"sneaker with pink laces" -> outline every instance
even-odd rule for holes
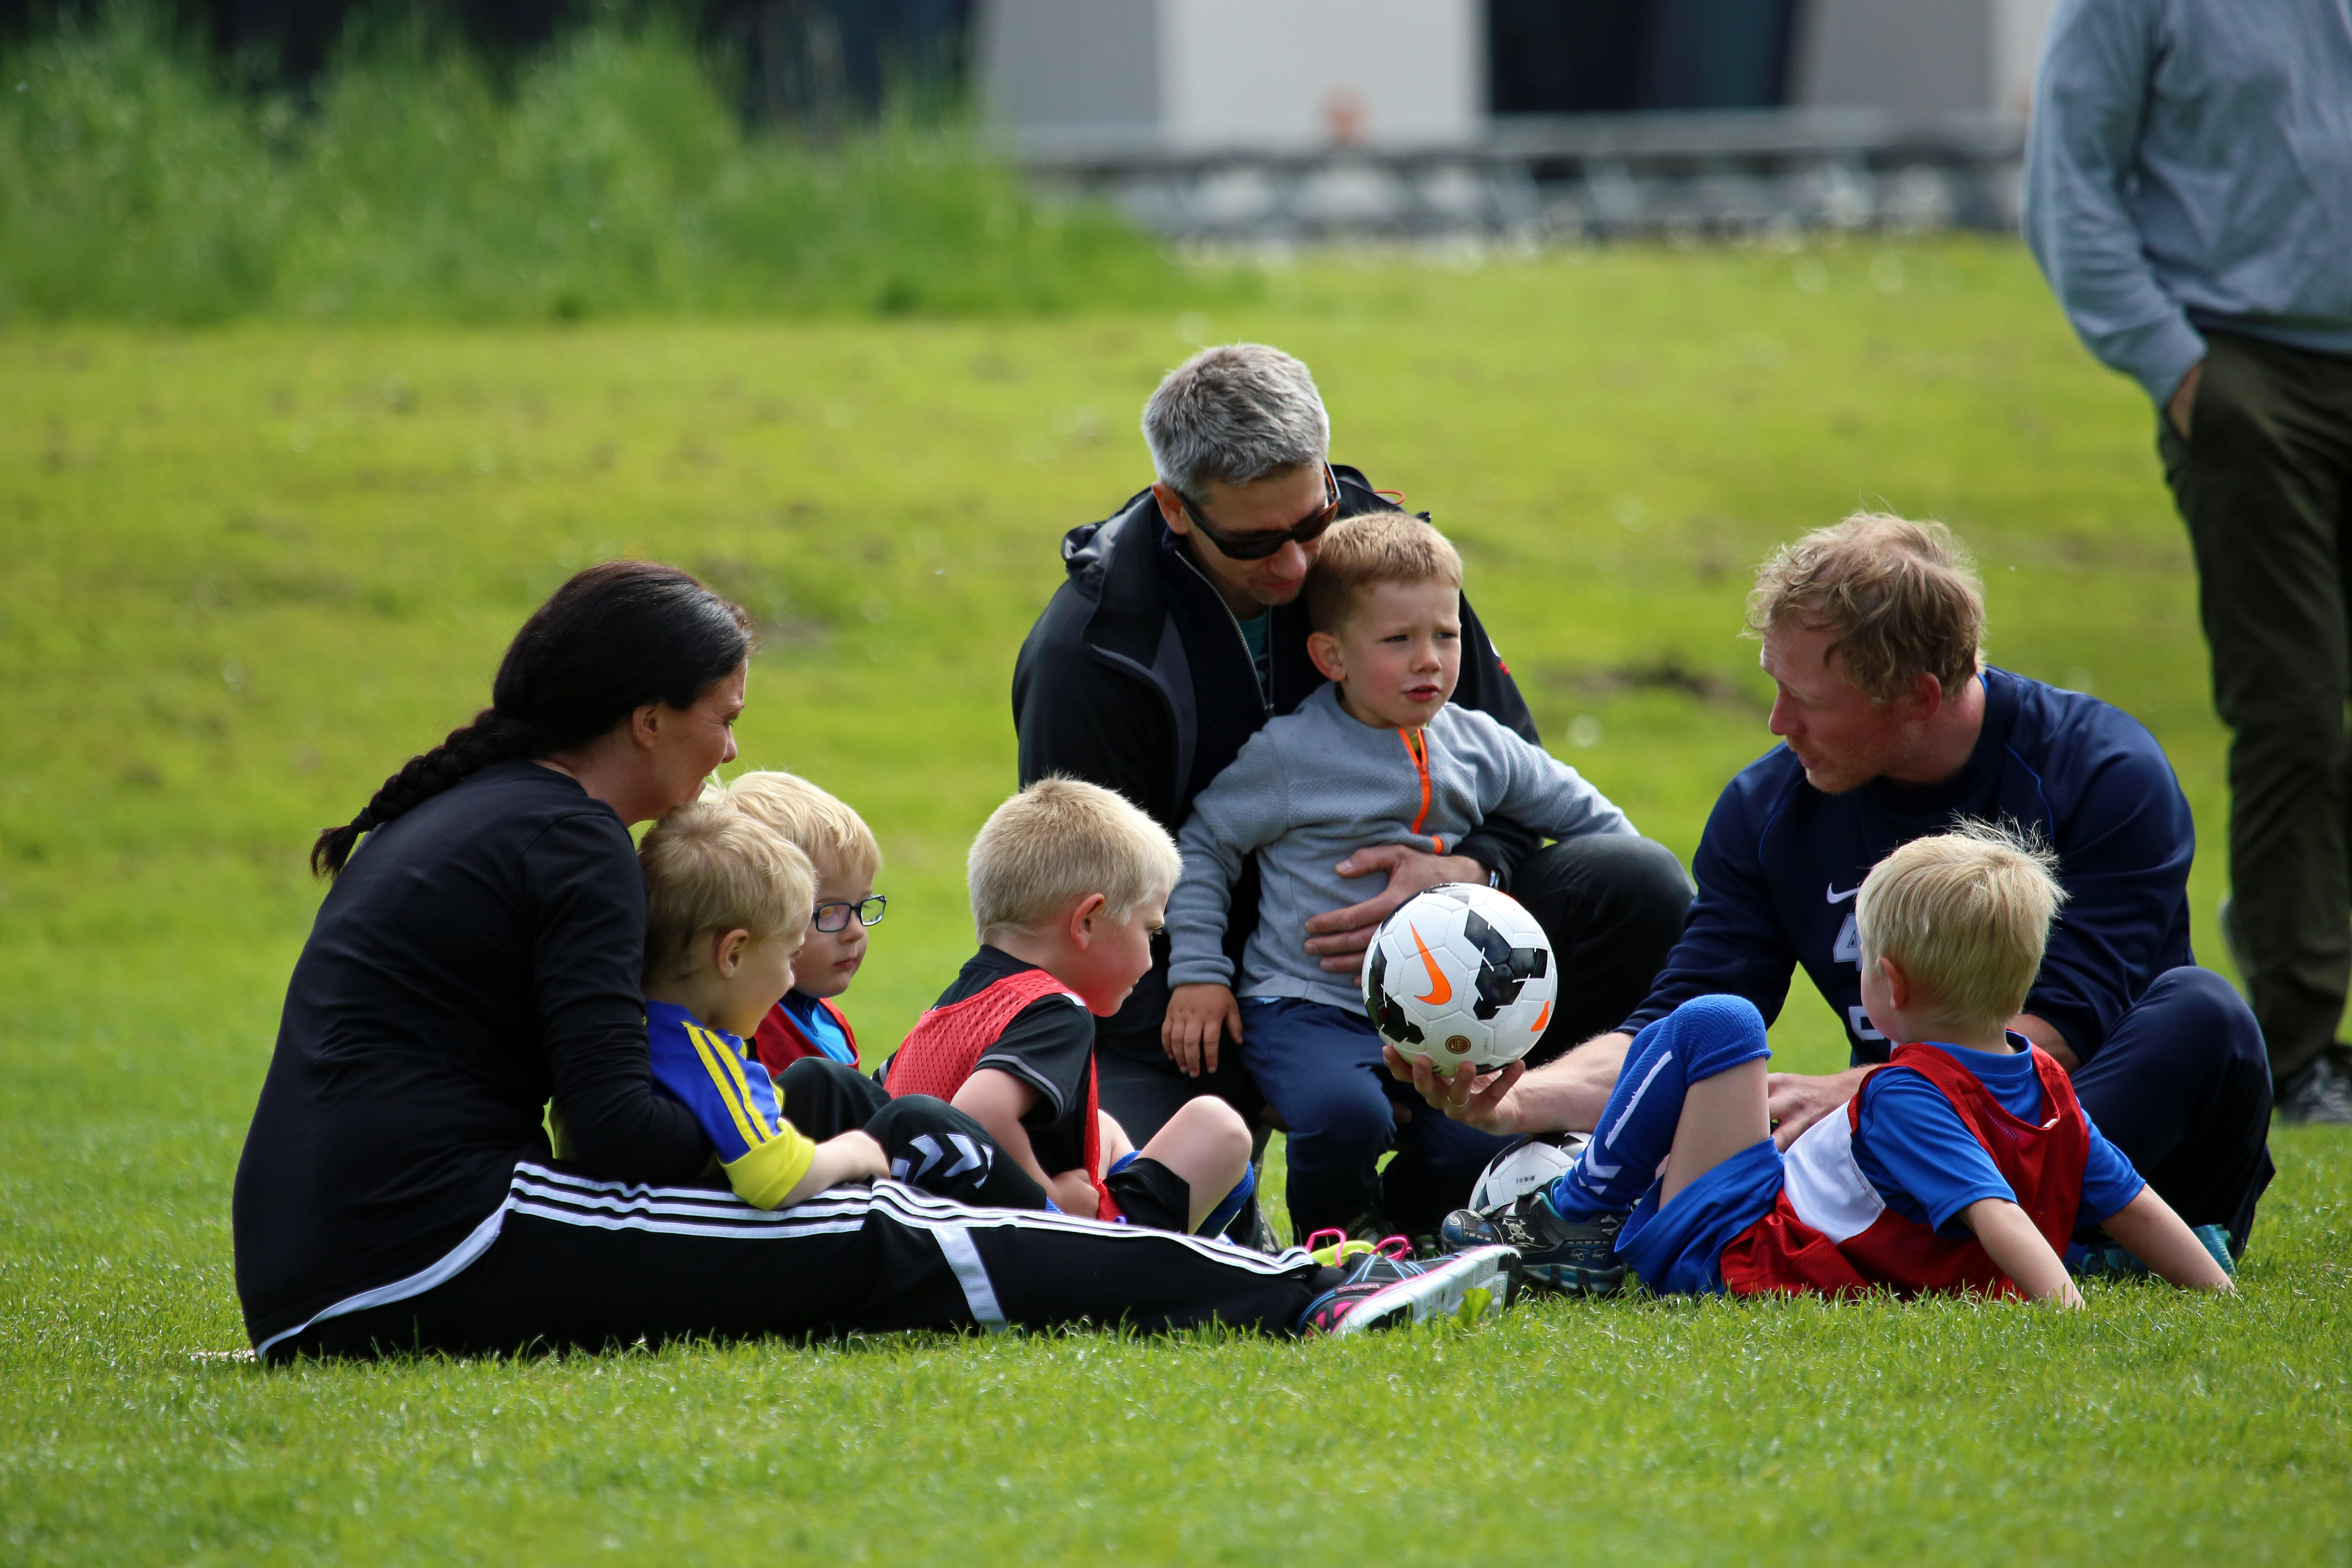
[[[1412,1261],[1409,1242],[1398,1236],[1375,1244],[1342,1240],[1325,1249],[1333,1255],[1327,1266],[1342,1268],[1340,1282],[1308,1303],[1296,1328],[1303,1334],[1355,1334],[1449,1317],[1466,1324],[1504,1311],[1517,1300],[1522,1284],[1519,1253],[1508,1246],[1482,1247],[1425,1264]]]

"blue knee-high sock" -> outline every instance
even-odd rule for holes
[[[1550,1203],[1563,1217],[1579,1220],[1630,1211],[1651,1184],[1671,1147],[1689,1086],[1747,1062],[1769,1058],[1764,1022],[1755,1005],[1743,997],[1718,994],[1696,997],[1643,1030],[1631,1047],[1609,1101],[1591,1138],[1570,1170],[1551,1184]]]
[[[1246,1165],[1242,1177],[1197,1228],[1194,1234],[1213,1237],[1220,1235],[1232,1224],[1255,1191],[1257,1172],[1255,1163]]]

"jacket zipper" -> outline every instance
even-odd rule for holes
[[[1256,670],[1256,661],[1239,620],[1214,585],[1185,552],[1178,551],[1178,557],[1209,590],[1227,616],[1252,672],[1253,685],[1259,691],[1263,715],[1270,720],[1275,712],[1266,685],[1259,682]],[[1269,620],[1269,639],[1272,626]]]
[[[1401,730],[1397,731],[1416,769],[1420,791],[1420,808],[1409,830],[1417,836],[1421,834],[1431,806],[1432,788],[1426,731]],[[1443,837],[1433,836],[1433,853],[1442,856],[1446,852]]]

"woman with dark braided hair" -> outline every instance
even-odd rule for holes
[[[628,828],[694,798],[709,772],[731,759],[752,641],[745,615],[681,571],[625,561],[581,572],[529,618],[504,657],[488,710],[392,775],[353,820],[319,834],[312,866],[333,880],[289,984],[277,1046],[236,1175],[234,1209],[237,1283],[251,1341],[268,1360],[415,1348],[466,1352],[718,1335],[1117,1320],[1147,1329],[1209,1321],[1289,1329],[1328,1274],[1298,1252],[1276,1259],[1187,1237],[1019,1210],[969,1207],[887,1181],[824,1192],[787,1209],[759,1210],[704,1180],[713,1152],[689,1110],[652,1086],[640,979],[646,943],[646,890]],[[551,1102],[566,1128],[571,1159],[554,1162],[543,1124]]]

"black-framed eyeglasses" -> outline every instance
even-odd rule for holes
[[[814,916],[814,928],[823,932],[836,932],[845,929],[854,913],[862,927],[870,928],[881,922],[887,909],[887,897],[876,895],[856,902],[832,902],[816,905]]]
[[[1326,502],[1320,509],[1286,529],[1229,536],[1220,531],[1208,522],[1196,504],[1182,491],[1171,486],[1193,525],[1225,556],[1235,561],[1256,561],[1274,555],[1287,544],[1312,542],[1337,519],[1343,498],[1328,460],[1324,464]]]

